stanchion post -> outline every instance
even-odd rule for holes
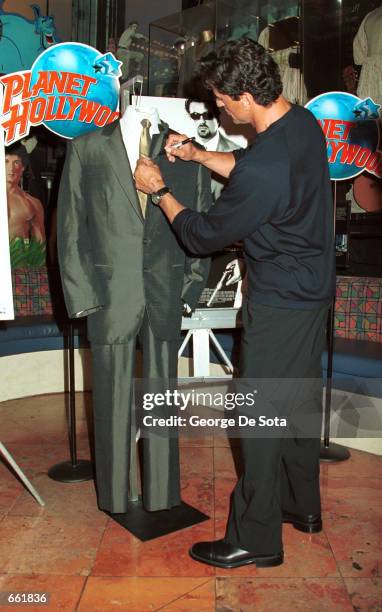
[[[74,350],[74,328],[73,321],[70,319],[64,328],[64,332],[67,342],[65,343],[68,348],[69,376],[69,403],[68,426],[70,461],[65,461],[51,467],[48,472],[49,477],[57,481],[69,483],[74,482],[82,482],[93,478],[93,471],[91,462],[88,460],[77,460],[76,430],[75,390],[75,373]]]
[[[331,410],[332,388],[333,364],[334,338],[335,297],[334,297],[329,311],[327,325],[327,369],[324,414],[324,439],[321,445],[320,460],[327,462],[334,462],[346,460],[350,457],[350,452],[346,447],[336,444],[330,442],[330,422]],[[335,237],[336,215],[336,205],[337,195],[336,182],[334,182],[334,235]]]

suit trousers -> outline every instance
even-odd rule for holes
[[[99,508],[114,513],[126,513],[129,495],[130,477],[130,451],[135,452],[129,445],[136,427],[135,418],[135,386],[134,381],[136,358],[137,335],[123,344],[97,345],[92,344],[93,382],[93,402],[95,446],[96,482]],[[180,478],[178,441],[176,431],[161,429],[160,434],[153,432],[146,433],[142,441],[143,448],[142,499],[145,509],[151,511],[167,509],[180,504]],[[177,375],[177,357],[179,340],[166,341],[159,339],[153,334],[146,312],[138,334],[142,350],[142,378],[148,381],[160,379],[163,390],[170,385],[169,379],[175,379]]]
[[[232,494],[231,507],[226,533],[227,541],[243,549],[259,554],[282,552],[282,510],[299,514],[320,514],[319,466],[320,438],[322,418],[322,380],[321,357],[325,344],[325,335],[328,306],[313,310],[275,308],[258,304],[247,304],[243,314],[244,325],[240,361],[240,377],[238,387],[249,385],[253,390],[254,378],[268,391],[275,387],[277,411],[291,420],[296,430],[278,433],[281,428],[273,428],[263,437],[249,436],[248,429],[241,431],[241,447],[243,458],[244,470]],[[259,406],[240,408],[247,416],[269,415],[261,400]],[[296,431],[302,422],[309,422],[310,437]],[[278,399],[277,390],[283,388],[282,400]]]

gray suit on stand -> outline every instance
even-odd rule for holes
[[[115,513],[125,513],[128,504],[130,460],[130,441],[134,425],[133,413],[134,401],[133,385],[137,337],[141,341],[143,357],[143,379],[160,379],[165,389],[177,375],[177,354],[180,336],[182,301],[194,307],[205,284],[210,261],[189,256],[180,245],[160,209],[148,202],[145,220],[142,214],[119,124],[115,122],[103,129],[75,140],[70,144],[61,182],[58,207],[58,248],[62,282],[69,317],[88,315],[88,335],[91,343],[93,362],[93,399],[98,500],[100,508]],[[143,505],[148,510],[168,509],[180,503],[178,440],[175,430],[164,432],[162,427],[161,435],[152,432],[143,439]],[[159,135],[153,137],[150,156],[159,164],[166,183],[172,190],[176,198],[195,211],[207,211],[211,203],[209,172],[197,164],[177,161],[172,165],[162,152],[169,128],[161,123]]]

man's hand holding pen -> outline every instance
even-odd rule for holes
[[[170,162],[175,162],[176,158],[186,161],[195,161],[195,156],[197,155],[198,149],[193,145],[194,138],[189,138],[185,135],[174,134],[170,134],[168,138],[166,143],[165,150],[167,157]]]

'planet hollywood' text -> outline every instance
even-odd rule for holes
[[[375,103],[371,98],[361,99],[354,95],[346,92],[327,92],[312,99],[306,105],[316,118],[326,138],[327,154],[331,180],[348,180],[366,171],[378,177],[382,177],[382,152],[380,148],[379,114],[380,105]]]
[[[328,160],[329,164],[337,162],[341,164],[355,165],[360,171],[365,170],[379,177],[382,177],[382,151],[372,151],[367,147],[349,142],[349,135],[353,129],[357,129],[357,123],[335,119],[317,119],[326,137],[326,143],[328,151]]]
[[[25,71],[4,76],[0,78],[0,82],[4,85],[3,100],[3,106],[1,114],[1,125],[5,132],[5,144],[10,144],[28,134],[31,126],[39,125],[47,121],[71,121],[75,119],[84,123],[94,123],[98,128],[114,121],[120,115],[107,106],[87,98],[90,88],[97,83],[97,79],[86,75],[66,72],[40,71],[37,81],[31,86],[31,71]]]
[[[8,145],[28,135],[31,127],[41,124],[56,134],[65,138],[75,138],[103,127],[119,118],[120,68],[121,64],[110,51],[104,54],[85,44],[69,42],[54,45],[41,53],[32,64],[31,69],[3,75],[0,79],[0,126],[4,131],[5,144]]]

